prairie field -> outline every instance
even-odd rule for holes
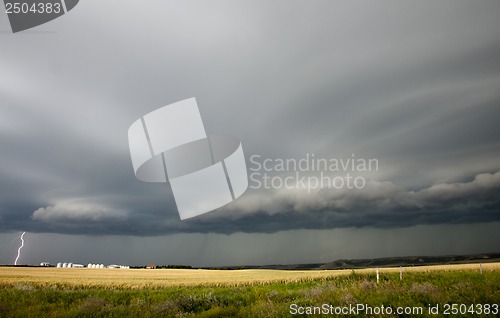
[[[0,282],[3,286],[25,283],[41,287],[55,285],[78,287],[99,287],[140,289],[141,288],[152,288],[194,286],[236,287],[241,286],[277,283],[292,283],[327,280],[343,275],[349,275],[353,273],[371,275],[375,275],[375,268],[350,270],[266,270],[258,269],[236,270],[164,269],[96,269],[21,267],[0,267]],[[442,271],[479,271],[479,264],[461,264],[457,265],[445,265],[410,267],[403,267],[403,273]],[[500,271],[500,263],[482,263],[483,271]],[[379,268],[380,274],[400,272],[400,268]]]
[[[291,311],[292,306],[312,307],[329,306],[354,306],[361,304],[396,308],[406,306],[422,308],[422,314],[393,314],[376,315],[365,313],[347,314],[342,316],[427,317],[449,316],[443,313],[430,315],[428,308],[438,305],[442,307],[449,303],[464,304],[470,310],[459,315],[463,317],[499,317],[500,313],[489,310],[487,315],[478,313],[473,305],[479,304],[498,305],[500,301],[500,263],[484,263],[481,274],[479,264],[408,267],[403,268],[403,279],[400,281],[400,268],[380,268],[380,282],[376,281],[375,269],[306,271],[260,270],[206,270],[182,269],[84,269],[0,267],[0,317],[290,317],[293,313],[300,317],[310,316],[307,312]]]

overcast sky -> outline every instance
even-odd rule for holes
[[[13,264],[21,232],[26,231],[26,247],[19,263],[34,264],[46,261],[98,262],[137,265],[146,263],[204,265],[223,265],[324,262],[344,258],[500,252],[500,1],[163,1],[83,0],[69,14],[36,28],[12,35],[6,14],[0,12],[0,264]],[[252,168],[251,157],[298,160],[312,154],[319,158],[376,158],[379,170],[355,173],[367,180],[364,189],[306,189],[300,188],[250,189],[233,203],[199,217],[181,222],[169,184],[144,183],[134,177],[128,146],[127,129],[135,120],[159,107],[194,96],[197,100],[207,133],[237,136],[242,142],[248,168]],[[283,177],[285,173],[273,170],[269,175]],[[346,174],[328,171],[330,177]]]

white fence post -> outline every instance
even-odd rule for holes
[[[400,281],[402,281],[403,277],[402,267],[400,265]]]
[[[480,263],[480,274],[484,273],[483,272],[482,263]]]
[[[379,269],[377,266],[376,270],[376,274],[377,284],[379,283]]]

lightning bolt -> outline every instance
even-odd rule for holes
[[[20,247],[19,246],[17,256],[15,260],[14,265],[17,265],[17,262],[20,256],[21,249],[24,247],[24,236],[26,232],[23,232],[20,237],[22,243]]]

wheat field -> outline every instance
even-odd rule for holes
[[[294,271],[254,269],[238,270],[164,269],[102,269],[48,268],[0,267],[0,284],[13,286],[21,284],[28,284],[34,286],[77,287],[129,288],[134,289],[185,286],[198,286],[231,287],[257,285],[276,283],[295,283],[322,280],[328,280],[341,275],[347,275],[352,273],[367,274],[376,273],[374,268],[351,270],[306,270]],[[480,271],[480,264],[460,264],[458,265],[446,265],[407,267],[402,267],[403,275],[407,272],[458,271]],[[500,272],[500,263],[486,263],[482,265],[483,272],[493,271]],[[400,268],[380,268],[380,274],[399,272]]]
[[[0,267],[0,317],[45,317],[49,318],[72,317],[115,317],[119,318],[162,317],[245,317],[290,317],[292,304],[317,307],[328,305],[340,307],[362,304],[373,307],[383,306],[393,308],[409,306],[422,309],[422,317],[432,318],[442,316],[429,313],[428,308],[438,306],[442,309],[444,305],[450,303],[465,304],[467,311],[460,317],[478,317],[477,304],[493,315],[499,314],[500,287],[500,263],[484,263],[480,275],[480,264],[403,267],[403,280],[400,280],[399,268],[379,268],[380,280],[377,284],[375,268],[355,270],[313,270],[303,271],[257,270],[135,269],[83,269]],[[367,317],[374,315],[361,314],[345,316]],[[394,313],[386,317],[399,317]]]

